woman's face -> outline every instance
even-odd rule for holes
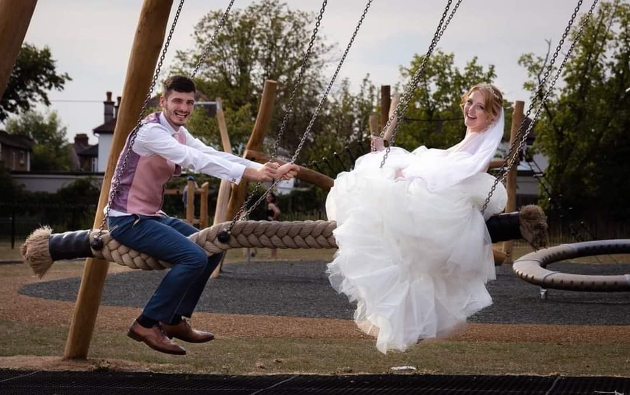
[[[490,125],[491,120],[486,111],[485,104],[485,98],[482,92],[475,90],[470,95],[463,108],[465,124],[468,129],[473,132],[482,132],[487,129]]]

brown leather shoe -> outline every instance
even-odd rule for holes
[[[181,340],[192,343],[202,343],[210,341],[214,339],[214,335],[209,332],[194,330],[189,324],[186,320],[182,319],[181,322],[175,325],[170,325],[162,323],[161,324],[166,334],[170,338],[174,337]]]
[[[129,329],[127,335],[131,338],[137,341],[141,341],[148,345],[151,348],[157,351],[169,354],[182,355],[186,355],[186,350],[178,345],[172,342],[169,337],[167,337],[159,323],[150,328],[146,328],[142,326],[135,320]]]

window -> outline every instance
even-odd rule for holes
[[[22,165],[26,164],[25,163],[26,154],[25,151],[20,151],[19,154],[19,163]]]

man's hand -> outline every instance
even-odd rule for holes
[[[243,174],[243,178],[249,181],[270,181],[277,178],[277,173],[279,166],[276,162],[267,162],[260,169],[256,169],[249,167],[246,168]]]
[[[287,180],[294,178],[297,174],[299,170],[299,166],[296,165],[291,163],[285,163],[285,164],[279,167],[277,171],[276,176],[278,179]]]

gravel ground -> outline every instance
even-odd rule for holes
[[[210,280],[196,311],[209,313],[352,320],[354,307],[345,296],[337,294],[331,287],[325,274],[326,262],[316,261],[284,262],[286,261],[233,264],[227,265],[219,278]],[[488,287],[495,304],[471,317],[470,323],[491,324],[607,325],[630,325],[630,293],[591,293],[555,290],[549,290],[547,300],[540,299],[540,288],[517,278],[509,264],[497,268],[497,280],[489,283]],[[103,293],[102,306],[109,306],[142,308],[164,275],[165,271],[125,271],[109,275]],[[19,288],[19,294],[57,301],[75,302],[81,279],[75,277],[42,282],[29,283]],[[549,267],[554,271],[585,274],[619,274],[630,273],[630,265],[575,264],[560,262]]]

